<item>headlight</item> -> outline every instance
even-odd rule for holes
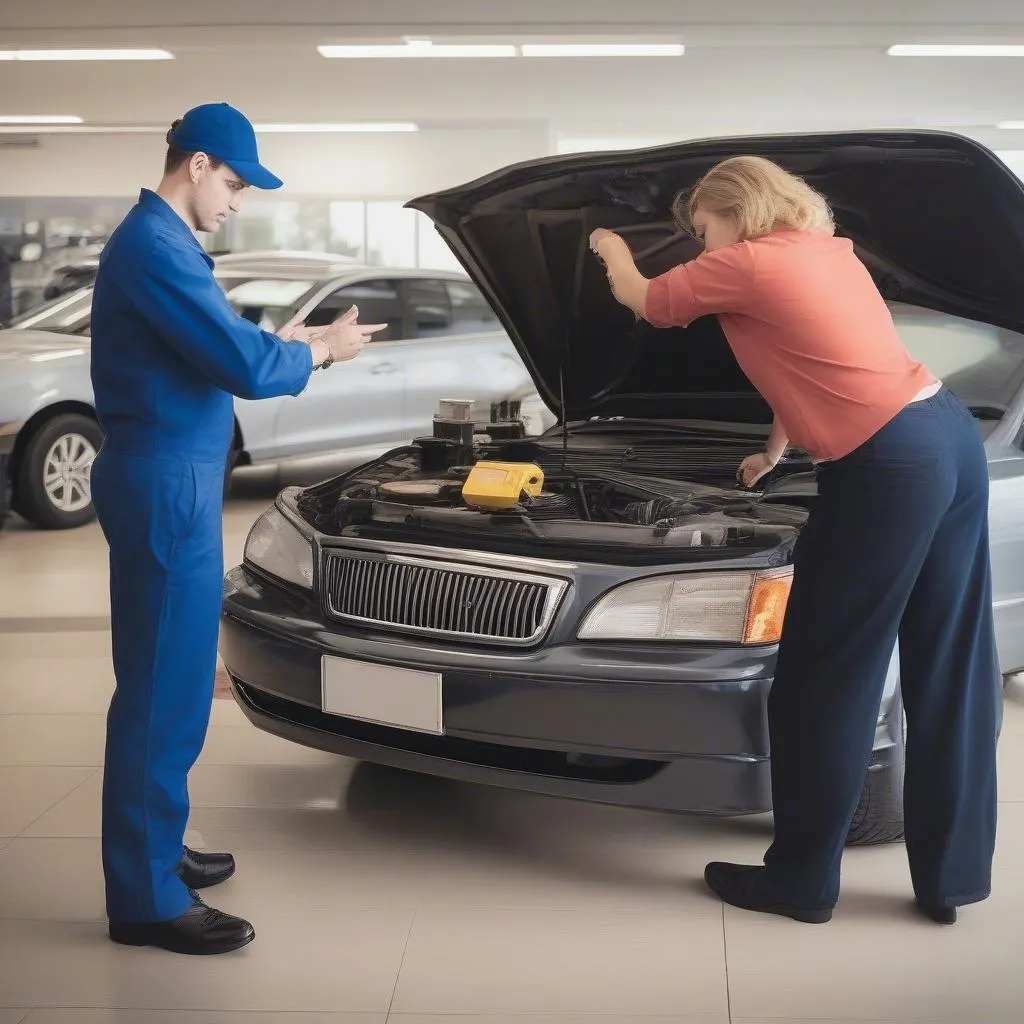
[[[251,529],[246,541],[244,553],[245,560],[272,576],[307,589],[312,589],[313,573],[313,550],[311,542],[275,507],[271,507],[260,516]]]
[[[634,640],[697,641],[748,644],[764,644],[778,641],[781,637],[783,620],[792,580],[792,567],[762,571],[697,573],[658,577],[620,586],[601,599],[585,617],[577,635],[584,640]]]

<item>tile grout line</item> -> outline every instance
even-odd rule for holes
[[[722,926],[723,948],[727,1004],[727,1012],[729,1024],[733,1024],[733,1019],[731,1003],[731,990],[729,973],[727,931],[726,916],[726,905],[723,901],[722,906]]]
[[[388,1024],[391,1019],[394,1001],[400,980],[401,974],[417,916],[421,905],[419,901],[413,911],[412,916],[395,981],[385,1018],[384,1024]]]
[[[17,835],[10,838],[14,839],[31,838],[33,837],[26,837],[25,833],[59,804],[74,794],[87,783],[90,779],[102,770],[97,767],[92,767],[87,776],[77,785],[70,791],[59,798],[51,805],[34,819]],[[31,767],[88,767],[86,766],[27,766]]]

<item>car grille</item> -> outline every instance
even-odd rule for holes
[[[322,586],[327,614],[337,620],[393,628],[404,631],[495,643],[528,644],[538,641],[546,632],[566,585],[564,581],[482,566],[478,567],[395,555],[344,551],[327,551],[324,555]]]

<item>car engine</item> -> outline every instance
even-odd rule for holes
[[[430,434],[350,473],[301,492],[297,505],[307,522],[326,534],[536,553],[537,546],[630,563],[660,560],[669,551],[673,560],[724,556],[735,548],[779,549],[781,560],[787,557],[814,491],[810,463],[799,460],[760,481],[757,492],[738,488],[735,477],[740,460],[763,447],[763,438],[698,427],[661,429],[656,422],[608,421],[528,439],[515,402],[493,405],[489,424],[475,424],[470,417],[471,401],[442,401]]]

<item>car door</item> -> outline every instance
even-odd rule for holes
[[[277,413],[275,426],[277,458],[348,454],[363,456],[385,450],[405,437],[403,414],[405,377],[399,351],[406,328],[399,282],[384,277],[343,284],[320,301],[305,317],[306,326],[326,326],[354,304],[358,307],[360,322],[388,324],[354,359],[314,372],[306,390],[300,396],[283,400]]]
[[[1005,673],[1024,668],[1024,456],[1019,428],[1014,428],[1021,406],[1020,390],[1024,379],[1024,336],[991,325],[895,303],[890,306],[898,332],[913,357],[926,364],[977,417],[979,430],[986,441],[989,475],[989,522],[995,631],[1001,666]]]
[[[409,430],[414,434],[426,430],[441,398],[469,399],[475,401],[474,417],[487,420],[491,402],[507,398],[530,383],[530,378],[512,344],[479,291],[469,282],[431,278],[417,278],[404,281],[408,322],[411,326],[412,340],[405,346],[406,412]]]
[[[995,633],[1002,671],[1008,673],[1024,669],[1024,455],[1019,450],[1008,457],[989,461],[990,483],[989,520]]]

